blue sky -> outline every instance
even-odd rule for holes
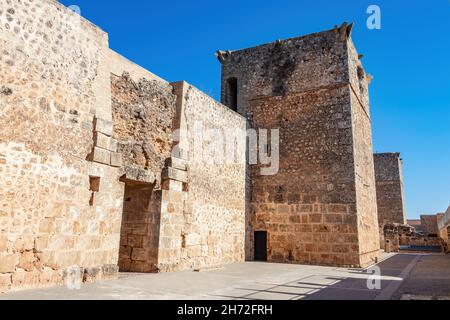
[[[220,66],[213,53],[219,49],[237,49],[332,28],[346,20],[355,22],[353,37],[359,52],[366,56],[363,60],[366,70],[375,77],[370,89],[375,152],[401,152],[404,163],[405,188],[408,217],[414,218],[424,213],[444,212],[450,202],[450,0],[421,1],[417,0],[341,0],[273,0],[183,1],[179,0],[165,1],[130,0],[126,1],[86,0],[63,0],[64,5],[79,5],[83,15],[109,33],[111,48],[169,81],[185,80],[218,99],[220,90]],[[382,10],[382,30],[370,30],[366,27],[367,7],[376,3]]]

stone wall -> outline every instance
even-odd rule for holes
[[[162,174],[166,164],[166,160],[170,158],[173,145],[172,134],[176,116],[176,96],[172,93],[173,89],[169,83],[114,52],[109,50],[105,58],[111,73],[111,86],[112,114],[114,129],[114,137],[117,142],[117,148],[123,155],[122,166],[119,173],[121,181],[125,183],[125,189],[120,244],[119,266],[121,271],[134,272],[158,272],[158,254],[160,239],[161,209],[162,195]]]
[[[167,270],[216,267],[224,264],[244,261],[245,207],[245,159],[246,124],[245,119],[184,81],[172,84],[177,98],[177,128],[179,128],[179,144],[172,154],[185,159],[188,170],[187,183],[184,192],[172,191],[168,195],[168,202],[183,203],[182,215],[163,215],[161,238],[167,237],[166,242],[160,245],[160,268]],[[232,150],[233,158],[227,163],[224,150],[229,146]],[[171,164],[177,168],[183,168],[184,162]]]
[[[72,272],[86,282],[115,276],[118,263],[123,271],[151,272],[210,267],[243,260],[245,164],[245,119],[186,83],[170,84],[108,49],[108,35],[55,1],[45,0],[37,2],[1,2],[0,9],[1,72],[0,77],[0,187],[0,291],[62,284]],[[196,136],[191,124],[200,121],[208,127],[237,134],[238,150],[235,162],[221,166],[214,162],[203,163],[193,148]],[[190,134],[174,142],[173,130],[183,128]],[[171,151],[177,143],[185,148],[176,154]],[[30,19],[30,12],[34,13],[35,20]]]
[[[251,237],[254,231],[268,231],[268,260],[278,262],[293,262],[348,266],[366,266],[377,260],[379,248],[377,224],[371,135],[366,73],[358,76],[358,70],[364,72],[350,38],[351,27],[344,24],[341,28],[302,37],[237,51],[218,52],[218,57],[222,64],[222,102],[227,103],[230,99],[229,79],[237,79],[237,110],[248,118],[252,127],[266,129],[280,129],[280,172],[273,176],[259,176],[259,166],[252,167],[251,184],[251,228],[248,233]]]
[[[439,234],[438,223],[438,219],[437,215],[421,215],[421,224],[422,228],[424,231],[425,235],[429,236],[430,235],[437,235]]]
[[[353,146],[355,162],[355,175],[356,198],[358,217],[358,227],[359,247],[361,258],[361,265],[367,265],[373,263],[378,254],[378,250],[380,246],[379,231],[377,227],[378,220],[377,211],[376,186],[374,172],[373,147],[372,138],[372,129],[370,113],[369,93],[369,84],[371,80],[371,76],[366,73],[361,63],[356,49],[352,41],[348,41],[348,59],[349,63],[351,100],[352,112]]]
[[[412,250],[417,250],[416,246],[424,250],[431,247],[441,247],[444,251],[448,249],[445,246],[445,242],[438,237],[430,237],[419,234],[417,234],[413,226],[394,223],[386,223],[384,227],[384,248],[386,252],[399,252],[402,248],[403,245],[405,251]]]
[[[121,76],[112,75],[111,80],[113,121],[114,125],[114,137],[117,141],[118,149],[124,156],[121,171],[121,181],[125,182],[125,196],[121,237],[119,265],[121,271],[136,272],[152,272],[157,271],[158,260],[159,236],[161,219],[160,215],[161,203],[161,175],[164,168],[166,159],[170,158],[173,145],[172,134],[175,115],[175,104],[176,98],[172,91],[172,87],[166,82],[152,78],[150,74],[138,80],[134,80],[128,71],[134,67],[131,63],[122,65],[123,72]]]
[[[106,33],[53,0],[9,1],[0,3],[0,210],[0,292],[59,284],[73,279],[73,275],[86,282],[114,277],[118,271],[153,272],[209,268],[253,258],[253,231],[269,231],[269,261],[309,263],[344,266],[366,266],[376,261],[378,256],[377,220],[368,91],[368,80],[350,37],[351,26],[344,25],[333,30],[234,52],[220,52],[218,56],[223,66],[223,101],[237,107],[238,114],[185,82],[169,83],[127,60],[108,48],[108,37]],[[280,129],[280,171],[274,176],[260,176],[261,165],[246,167],[247,126],[259,129]]]
[[[176,97],[172,92],[173,88],[167,83],[154,79],[142,78],[138,81],[134,81],[128,72],[119,77],[112,75],[112,102],[114,126],[114,137],[118,142],[118,149],[123,155],[124,174],[128,179],[143,180],[152,183],[156,182],[156,188],[160,187],[162,170],[166,159],[170,158],[173,145],[172,134],[176,108]]]
[[[86,281],[101,277],[101,271],[110,272],[117,263],[122,210],[123,186],[118,179],[118,169],[111,164],[111,154],[115,153],[114,144],[100,145],[97,136],[102,134],[108,142],[112,133],[110,100],[108,96],[109,88],[109,74],[102,59],[108,47],[108,36],[102,31],[54,1],[43,0],[39,1],[1,1],[0,6],[0,87],[0,252],[0,291],[58,284],[63,282],[66,269],[74,264],[81,268],[81,275]]]
[[[421,224],[421,220],[417,219],[411,220],[408,219],[407,221],[407,225],[414,227],[416,232],[419,233],[423,233],[424,235],[424,231]]]

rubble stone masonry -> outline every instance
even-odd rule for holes
[[[54,0],[0,1],[0,292],[65,284],[76,280],[87,282],[116,277],[118,272],[158,272],[210,268],[255,258],[254,231],[267,231],[267,257],[269,261],[364,267],[377,261],[380,248],[368,88],[370,78],[365,72],[350,36],[352,26],[345,24],[332,30],[238,51],[217,53],[222,65],[222,104],[184,81],[169,83],[109,49],[108,34]],[[280,170],[273,175],[261,175],[262,164],[249,166],[247,147],[247,129],[280,129]],[[387,189],[386,199],[398,198],[397,189]],[[272,150],[260,140],[260,149]]]
[[[231,95],[237,92],[237,111],[248,118],[251,126],[258,129],[280,129],[280,169],[278,174],[271,176],[260,176],[259,166],[253,166],[250,185],[251,200],[248,204],[251,223],[249,244],[253,243],[252,235],[254,231],[266,231],[268,235],[268,260],[275,262],[290,262],[346,266],[368,266],[378,259],[379,244],[371,131],[368,97],[368,77],[364,71],[350,37],[351,27],[344,24],[341,28],[302,37],[237,51],[218,52],[218,57],[222,63],[222,101],[229,104],[235,100]],[[253,255],[251,245],[246,255]],[[236,81],[238,88],[229,88]]]
[[[107,275],[117,264],[122,213],[123,186],[117,178],[118,169],[111,164],[111,154],[115,152],[114,145],[98,145],[93,137],[102,135],[107,141],[112,135],[111,102],[108,98],[109,86],[109,74],[102,59],[108,48],[107,34],[54,1],[1,1],[0,6],[0,180],[0,263],[1,291],[61,284],[64,280],[64,272],[68,267],[76,265],[82,268],[80,274],[87,281],[92,277],[101,278],[103,269]]]
[[[425,234],[425,235],[429,236],[431,235],[435,236],[439,235],[438,220],[438,216],[436,215],[421,215],[421,225]]]
[[[386,224],[407,224],[406,215],[404,193],[402,161],[399,153],[383,153],[374,155],[377,200],[380,237],[380,242],[381,248],[384,248],[384,228]]]

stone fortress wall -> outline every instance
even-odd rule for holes
[[[172,85],[125,59],[108,48],[108,34],[55,1],[42,0],[37,1],[3,1],[0,5],[0,71],[0,212],[0,291],[4,291],[63,284],[70,272],[77,274],[86,282],[114,277],[118,270],[143,272],[172,270],[193,267],[211,267],[224,263],[243,261],[243,212],[243,198],[226,192],[217,197],[220,191],[231,187],[238,195],[244,184],[245,153],[232,167],[219,171],[197,166],[189,171],[189,160],[170,156],[174,145],[172,133],[181,117],[177,106],[179,99]],[[224,106],[212,101],[196,89],[190,89],[188,96],[192,103],[183,107],[187,113],[191,110],[205,111],[211,102],[216,112],[212,115],[205,112],[199,114],[219,128],[245,128],[245,121]],[[207,179],[190,181],[189,175],[202,176],[202,169],[205,177],[215,176],[214,185]],[[214,203],[200,193],[206,189],[217,198]],[[219,220],[212,219],[216,215],[227,216]],[[159,228],[164,220],[169,224]]]
[[[259,175],[259,166],[253,166],[251,173],[251,199],[249,204],[251,220],[249,244],[253,242],[253,232],[268,232],[268,260],[276,262],[293,262],[347,266],[368,266],[377,260],[379,250],[373,157],[368,95],[368,77],[365,73],[350,37],[352,27],[345,24],[340,28],[243,50],[217,52],[222,65],[222,101],[249,118],[250,126],[254,128],[280,128],[280,172],[272,177]],[[237,99],[232,96],[232,92],[238,92]]]
[[[222,66],[222,105],[186,82],[169,83],[109,49],[106,33],[53,0],[6,1],[0,4],[0,291],[60,285],[69,280],[88,282],[116,277],[118,272],[164,272],[189,269],[213,268],[225,264],[255,259],[254,231],[267,232],[265,251],[268,261],[364,267],[377,262],[379,250],[378,222],[368,89],[370,78],[365,72],[350,36],[352,26],[345,24],[332,30],[233,52],[218,52]],[[279,171],[271,175],[261,175],[261,165],[248,166],[247,129],[280,129],[280,152]],[[221,139],[232,158],[231,162],[221,162]],[[270,153],[274,140],[258,147]]]
[[[22,288],[60,284],[68,267],[78,265],[86,269],[85,280],[102,271],[107,275],[113,271],[117,261],[122,211],[123,186],[117,178],[119,169],[115,163],[110,163],[111,155],[116,153],[116,145],[112,139],[111,106],[109,95],[109,72],[105,67],[104,55],[108,50],[108,38],[107,34],[54,1],[1,1],[0,6],[0,45],[1,49],[0,70],[0,232],[0,291]],[[100,135],[111,142],[107,145],[98,146]]]

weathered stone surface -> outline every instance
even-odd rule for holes
[[[98,281],[102,279],[102,273],[100,268],[96,267],[93,267],[89,268],[85,268],[84,271],[83,278],[83,282],[88,283],[92,283]]]
[[[187,180],[175,176],[183,172],[185,161],[189,178],[187,183],[183,183],[183,189],[163,185],[164,189],[162,193],[158,270],[162,272],[194,268],[206,268],[244,260],[245,219],[245,156],[246,120],[186,82],[172,83],[177,100],[177,114],[176,127],[182,133],[172,156],[166,163],[176,174],[165,175],[180,182]],[[210,155],[197,150],[205,150],[210,144],[198,136],[198,132],[217,132],[236,139],[235,160],[227,163],[218,151],[215,155],[212,149]],[[224,145],[218,145],[216,151],[221,149]]]
[[[0,253],[3,253],[7,251],[8,247],[8,238],[4,235],[0,235]]]
[[[107,165],[110,165],[111,163],[111,153],[107,150],[101,148],[95,147],[94,148],[92,155],[92,161],[95,162]]]
[[[186,171],[188,162],[189,161],[181,159],[173,157],[172,157],[168,159],[167,159],[165,164],[167,168],[168,167],[174,168],[179,170]]]
[[[178,170],[180,169],[170,168],[164,168],[162,172],[162,179],[169,179],[186,183],[187,181],[188,183],[188,176],[186,171]]]
[[[379,253],[379,246],[372,142],[367,79],[364,71],[348,32],[348,27],[344,24],[341,28],[242,50],[227,52],[226,59],[222,59],[222,101],[248,118],[250,125],[257,129],[280,129],[280,168],[277,174],[270,176],[260,176],[262,165],[252,166],[248,189],[250,203],[247,203],[250,228],[247,233],[247,259],[253,259],[253,232],[266,230],[268,237],[267,252],[269,261],[280,262],[293,262],[349,266],[367,266],[376,261]],[[303,205],[311,205],[315,215],[299,216]],[[340,246],[335,246],[332,236],[338,229],[344,240]],[[333,211],[337,205],[346,213],[343,217],[335,216]]]
[[[252,259],[252,231],[268,231],[269,261],[355,266],[367,266],[378,257],[377,219],[367,78],[345,25],[338,29],[236,52],[224,52],[219,55],[223,68],[223,102],[236,105],[239,114],[185,82],[168,83],[109,50],[107,34],[53,0],[0,2],[0,20],[9,19],[8,25],[0,24],[0,155],[0,291],[62,284],[74,275],[87,282],[116,277],[117,271],[154,272],[208,268],[244,260],[247,247],[247,258]],[[248,124],[257,129],[281,128],[280,171],[274,176],[259,176],[259,164],[246,172],[246,130]],[[234,153],[230,159],[219,142],[223,139],[231,145]],[[237,98],[225,84],[238,85]],[[26,21],[35,32],[29,33],[19,21]],[[7,9],[14,9],[14,15],[7,13]]]
[[[122,167],[123,163],[123,161],[122,154],[120,153],[115,152],[111,152],[110,156],[111,158],[111,166],[116,167]]]
[[[0,293],[4,293],[8,292],[11,288],[12,280],[12,275],[10,274],[0,274]]]
[[[16,267],[19,261],[19,255],[17,254],[0,254],[0,273],[11,273],[15,272]]]
[[[173,121],[175,116],[175,97],[172,92],[172,87],[167,83],[153,79],[142,78],[137,82],[133,80],[127,70],[123,70],[123,74],[112,77],[112,102],[114,125],[114,132],[113,136],[118,142],[118,152],[122,153],[124,166],[134,167],[155,173],[159,184],[161,181],[160,174],[164,166],[165,160],[170,157],[172,146]]]
[[[75,264],[83,267],[100,266],[117,263],[123,196],[123,185],[119,180],[118,170],[109,166],[110,160],[106,154],[102,161],[105,165],[91,162],[89,158],[96,143],[108,152],[115,146],[106,144],[107,136],[112,135],[111,86],[110,71],[104,68],[106,53],[108,49],[107,35],[91,23],[76,15],[56,1],[43,0],[30,2],[16,1],[0,1],[0,21],[12,20],[7,25],[0,23],[0,88],[0,239],[0,271],[1,291],[10,287],[17,289],[61,284],[60,273],[67,267]],[[89,185],[90,176],[101,177],[100,190],[93,195]],[[87,252],[80,249],[89,243],[95,244]],[[8,9],[14,10],[14,15],[7,13]],[[99,133],[106,134],[99,139]]]
[[[110,265],[106,265],[102,266],[102,279],[105,280],[110,280],[118,278],[119,268],[116,264],[108,264]]]
[[[438,223],[438,219],[437,215],[421,215],[421,223],[422,229],[427,236],[432,235],[436,236],[439,234]]]
[[[162,190],[171,190],[181,192],[183,191],[183,182],[174,180],[172,180],[169,179],[164,181],[163,182],[161,186]]]
[[[111,140],[110,136],[108,136],[100,132],[96,132],[95,135],[95,145],[96,147],[108,150],[110,150]]]
[[[431,237],[421,234],[417,233],[414,227],[408,225],[395,223],[386,223],[384,226],[384,247],[383,249],[387,252],[399,252],[401,246],[411,247],[440,247],[445,246],[445,243],[439,238],[435,236]]]
[[[110,121],[104,120],[100,118],[96,118],[95,121],[95,131],[98,133],[100,133],[109,137],[112,135],[113,131],[113,123]]]

